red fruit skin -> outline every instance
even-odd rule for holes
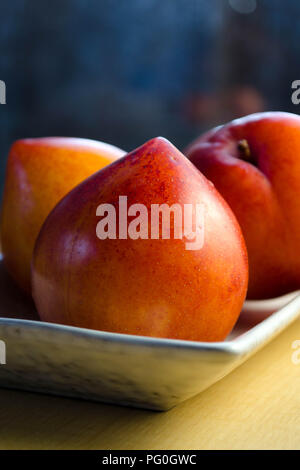
[[[281,112],[268,112],[251,115],[234,121],[209,132],[191,144],[185,153],[190,160],[216,187],[233,210],[241,227],[247,245],[249,260],[249,280],[248,297],[253,299],[272,298],[300,288],[300,124],[300,116]],[[238,143],[244,140],[248,142],[250,153],[248,157],[240,151]]]
[[[100,330],[138,335],[201,341],[219,341],[224,339],[232,329],[239,315],[246,293],[248,277],[247,253],[240,228],[231,210],[210,182],[169,142],[162,138],[155,138],[116,162],[93,175],[68,194],[49,215],[38,237],[33,258],[32,273],[33,297],[42,320]],[[146,205],[149,214],[151,204],[202,204],[205,209],[204,220],[204,245],[201,250],[186,251],[184,239],[119,239],[99,240],[96,236],[96,226],[100,219],[96,214],[97,205],[109,202],[117,207],[120,194],[128,196],[128,207],[135,202]],[[174,222],[171,218],[171,235]]]
[[[16,141],[12,146],[8,158],[1,214],[1,245],[5,266],[11,275],[22,289],[29,294],[31,293],[31,272],[30,268],[33,249],[39,231],[48,214],[55,206],[59,200],[78,184],[95,172],[124,155],[125,152],[116,147],[102,142],[77,138],[52,137],[25,139]]]

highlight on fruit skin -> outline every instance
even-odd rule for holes
[[[105,331],[137,335],[199,341],[222,341],[233,328],[240,313],[246,294],[248,278],[247,252],[240,228],[230,208],[213,186],[170,142],[162,138],[155,138],[85,180],[62,199],[48,216],[40,232],[35,247],[32,265],[32,279],[33,297],[41,319],[46,321]],[[128,208],[135,204],[143,204],[150,210],[152,204],[180,204],[202,204],[204,208],[205,240],[203,247],[196,251],[186,250],[184,239],[143,239],[97,238],[96,231],[98,221],[97,208],[100,204],[111,204],[117,207],[119,196],[127,196]],[[171,218],[170,232],[174,231],[174,220]]]
[[[5,265],[10,274],[21,288],[29,294],[31,293],[30,267],[33,249],[36,238],[44,221],[57,202],[79,183],[100,169],[126,154],[121,149],[105,143],[86,139],[58,137],[47,137],[21,140],[16,141],[12,146],[9,153],[6,170],[6,174],[1,213],[1,247]]]
[[[300,207],[299,203],[300,179],[300,117],[294,114],[281,112],[266,112],[251,115],[238,119],[212,130],[201,136],[188,147],[185,153],[190,160],[214,185],[231,207],[241,227],[247,245],[249,260],[249,284],[248,297],[252,299],[263,299],[276,297],[300,289]]]

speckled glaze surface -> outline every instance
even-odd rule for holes
[[[255,305],[251,304],[241,316],[236,328],[228,339],[221,343],[206,343],[159,339],[102,332],[40,322],[35,314],[32,304],[15,287],[0,267],[1,298],[0,317],[0,339],[6,342],[6,365],[0,365],[0,386],[131,406],[160,410],[166,410],[195,395],[226,375],[278,334],[300,315],[300,296],[292,296],[267,304],[259,304],[254,316]],[[282,308],[270,315],[278,306]]]

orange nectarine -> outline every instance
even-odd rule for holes
[[[85,139],[52,137],[47,138],[27,139],[15,142],[11,148],[8,158],[1,217],[1,240],[5,266],[11,275],[24,290],[30,293],[30,264],[35,241],[43,222],[56,203],[80,182],[106,165],[124,155],[123,151],[113,146],[100,142]]]

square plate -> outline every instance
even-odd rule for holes
[[[145,337],[97,331],[55,324],[46,323],[39,321],[32,302],[20,292],[6,274],[0,261],[0,340],[4,340],[6,347],[6,364],[0,365],[0,386],[117,404],[159,410],[166,410],[202,391],[229,373],[282,331],[300,315],[300,296],[298,292],[273,300],[247,302],[238,322],[230,336],[223,342],[207,343]]]

